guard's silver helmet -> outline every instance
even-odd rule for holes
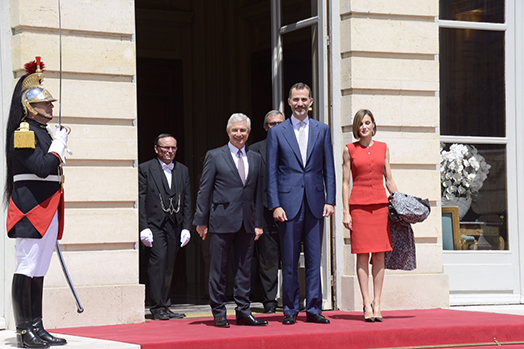
[[[26,77],[22,84],[22,102],[27,116],[28,111],[35,114],[39,114],[31,105],[31,103],[44,102],[48,101],[53,102],[57,100],[41,85],[43,78],[43,72],[44,64],[41,62],[40,57],[36,57],[36,60],[25,65],[26,72],[31,75]]]

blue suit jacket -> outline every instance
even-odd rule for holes
[[[306,165],[303,165],[299,147],[290,118],[286,121],[270,129],[267,138],[267,183],[268,205],[269,209],[280,207],[284,209],[289,220],[293,219],[297,214],[303,201],[306,200],[313,214],[317,219],[321,219],[323,215],[323,208],[325,204],[335,205],[336,189],[333,151],[329,126],[309,118],[309,128]]]
[[[261,155],[246,148],[249,167],[245,185],[241,180],[236,166],[231,155],[229,147],[226,145],[207,152],[204,163],[197,200],[197,206],[193,225],[207,225],[210,233],[235,233],[239,231],[243,224],[246,232],[254,234],[255,227],[263,227],[263,194],[261,162]]]

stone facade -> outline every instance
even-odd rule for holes
[[[73,152],[64,168],[65,176],[66,223],[64,237],[61,242],[62,250],[79,297],[85,310],[81,315],[76,313],[73,298],[64,278],[58,260],[54,257],[45,281],[44,306],[45,323],[49,328],[139,322],[144,320],[144,287],[138,283],[138,253],[137,246],[138,214],[136,204],[138,195],[136,106],[134,22],[134,0],[79,2],[63,1],[61,7],[62,29],[62,123],[72,128],[68,146]],[[46,65],[45,86],[58,99],[60,64],[57,1],[11,0],[12,54],[12,70],[16,77],[23,75],[23,65],[38,55]],[[58,101],[55,105],[53,123],[58,121]]]
[[[85,312],[78,314],[58,262],[54,257],[45,284],[45,324],[49,328],[139,322],[144,320],[144,286],[138,282],[137,149],[137,119],[135,29],[134,0],[115,0],[111,1],[62,1],[62,124],[72,127],[69,146],[74,152],[65,165],[66,224],[62,250]],[[386,272],[382,309],[405,309],[445,307],[449,305],[448,277],[442,273],[442,248],[438,240],[441,233],[439,177],[439,101],[438,26],[435,19],[438,15],[438,0],[341,0],[329,2],[336,8],[328,26],[339,29],[331,33],[332,45],[329,60],[335,62],[332,84],[335,108],[332,115],[337,169],[341,168],[343,145],[352,141],[351,129],[352,117],[361,108],[370,108],[377,118],[378,128],[376,139],[387,142],[390,147],[393,175],[401,191],[430,199],[434,211],[425,222],[414,226],[419,266],[414,272]],[[11,0],[9,9],[11,16],[11,70],[17,78],[23,74],[23,64],[40,55],[47,66],[45,85],[58,99],[60,66],[57,4],[55,0]],[[340,189],[336,214],[333,220],[335,308],[353,311],[362,309],[358,283],[355,273],[355,258],[350,251],[349,232],[343,227]],[[4,313],[10,317],[9,292],[13,263],[4,268]],[[6,259],[14,260],[13,243],[3,241]],[[2,108],[3,121],[7,119],[6,108]],[[2,60],[2,74],[7,71]],[[341,170],[336,179],[341,183]]]
[[[438,242],[441,232],[441,213],[437,204],[440,199],[439,174],[438,168],[439,160],[439,65],[437,57],[439,49],[438,26],[435,19],[438,15],[438,0],[413,1],[388,1],[346,0],[340,2],[340,53],[333,51],[333,55],[340,55],[340,109],[333,114],[340,115],[342,149],[346,143],[352,142],[352,117],[359,109],[366,108],[372,110],[377,120],[377,139],[389,144],[393,176],[400,191],[429,199],[432,206],[432,213],[424,223],[414,225],[417,248],[418,268],[413,272],[386,271],[382,309],[432,308],[449,306],[448,276],[442,273],[442,247]],[[336,223],[336,249],[337,307],[343,310],[362,310],[362,302],[355,270],[355,256],[351,254],[349,233],[340,222],[342,214],[341,207]]]

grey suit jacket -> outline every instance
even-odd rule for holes
[[[188,168],[184,165],[174,160],[174,167],[172,171],[172,180],[171,189],[169,188],[166,177],[158,160],[155,158],[139,165],[139,231],[147,228],[159,230],[166,219],[174,218],[181,229],[191,229],[192,206],[189,173]],[[170,207],[170,199],[173,204],[173,208],[179,211],[172,214],[164,212],[162,208],[162,202],[166,210]]]
[[[229,147],[226,145],[207,152],[204,163],[197,200],[197,205],[193,225],[207,225],[210,233],[234,233],[239,231],[243,225],[246,231],[254,234],[255,227],[263,227],[263,187],[261,161],[260,155],[246,148],[249,167],[248,174],[244,185],[241,180],[236,166],[231,155]]]

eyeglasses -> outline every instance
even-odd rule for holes
[[[283,122],[277,121],[275,122],[270,122],[269,121],[268,126],[272,127],[277,125]]]
[[[157,147],[163,149],[161,150],[167,151],[171,150],[172,151],[176,151],[177,149],[177,147],[163,146],[157,145]]]

